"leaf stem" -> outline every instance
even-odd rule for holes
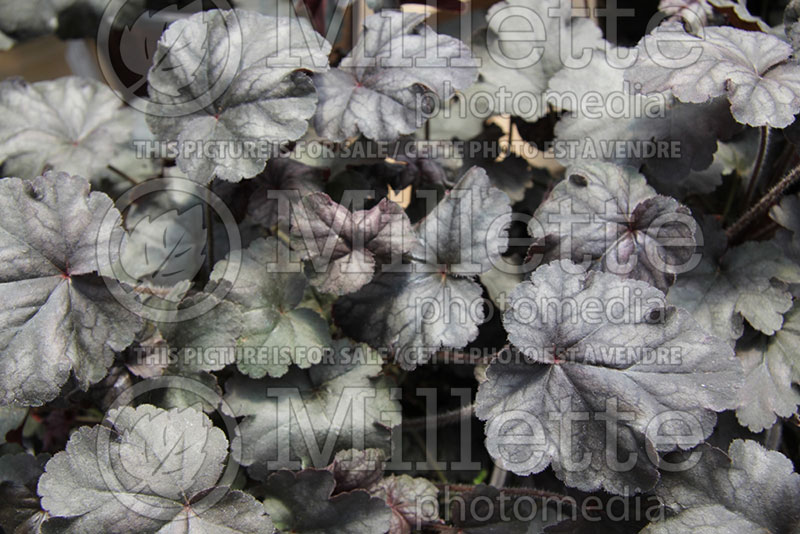
[[[722,217],[723,222],[727,220],[728,216],[732,209],[738,192],[739,192],[741,183],[740,180],[733,180],[730,187],[730,191],[726,200],[725,206],[723,210]]]
[[[109,164],[107,168],[121,177],[127,181],[135,186],[139,184],[130,176],[126,173],[114,166]]]
[[[276,225],[270,229],[273,236],[280,241],[289,248],[291,249],[291,238],[283,231]]]
[[[493,468],[489,483],[489,485],[497,488],[501,488],[505,486],[508,475],[508,471],[495,464]]]
[[[427,442],[421,437],[417,431],[413,431],[411,435],[417,443],[424,451],[428,468],[434,471],[437,477],[443,484],[447,484],[447,478],[441,469],[436,459],[434,454],[430,449]]]
[[[774,186],[754,205],[726,230],[726,233],[729,243],[735,242],[740,236],[742,232],[748,228],[756,219],[768,211],[783,195],[789,188],[800,180],[800,165],[795,167],[788,173]]]
[[[551,499],[566,503],[572,503],[576,500],[572,497],[555,492],[535,488],[513,487],[499,487],[498,490],[506,495],[535,497]],[[468,492],[474,490],[476,486],[465,484],[443,484],[437,483],[436,485],[440,490],[445,489],[453,492],[462,493]]]
[[[427,523],[422,526],[422,530],[423,532],[427,531],[432,532],[452,534],[461,534],[463,531],[458,527],[437,523]]]
[[[215,265],[214,256],[214,243],[213,220],[213,215],[211,209],[211,190],[209,185],[206,189],[206,195],[204,210],[207,238],[207,259],[208,273],[210,277]]]
[[[439,427],[443,427],[458,424],[463,418],[470,417],[473,413],[475,405],[469,404],[458,409],[440,414],[431,414],[417,418],[407,419],[402,422],[402,427],[403,431],[413,431],[425,428],[429,425]]]
[[[764,442],[764,447],[769,450],[778,450],[782,439],[782,435],[783,423],[779,418],[765,433]]]
[[[749,181],[745,199],[745,206],[749,206],[751,202],[762,173],[763,166],[768,150],[771,129],[767,126],[762,126],[760,129],[760,139],[759,148],[753,170]]]

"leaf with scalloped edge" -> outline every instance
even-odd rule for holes
[[[141,405],[137,408],[125,407],[108,411],[105,425],[81,428],[72,435],[65,451],[56,454],[47,464],[38,486],[43,508],[53,517],[45,525],[45,532],[75,533],[102,532],[109,534],[170,532],[179,531],[189,533],[222,532],[254,534],[272,534],[273,527],[261,504],[248,494],[221,486],[214,487],[222,478],[228,451],[228,443],[221,429],[214,427],[206,415],[191,408],[165,411],[150,405]]]
[[[29,179],[53,169],[94,179],[108,174],[107,167],[123,149],[124,144],[131,139],[135,114],[105,85],[98,81],[71,76],[52,80],[29,83],[17,77],[0,82],[0,113],[3,117],[0,127],[0,161],[3,165],[4,176],[14,176]]]
[[[338,452],[333,461],[326,469],[333,474],[335,481],[335,494],[361,489],[383,500],[392,511],[392,519],[388,534],[410,534],[424,524],[439,522],[439,514],[438,489],[430,480],[420,477],[415,478],[407,475],[394,475],[384,476],[385,454],[382,449],[367,449],[363,450],[351,449]]]
[[[751,14],[748,9],[746,0],[707,0],[714,10],[717,17],[721,19],[729,25],[740,29],[757,32],[773,33],[769,25],[760,18]]]
[[[465,44],[451,36],[437,33],[424,23],[425,15],[420,13],[405,13],[387,10],[367,16],[362,37],[337,67],[313,77],[320,101],[315,118],[315,129],[322,136],[336,142],[361,134],[372,140],[392,141],[404,134],[409,134],[420,128],[433,109],[434,103],[448,101],[455,92],[471,85],[477,77],[477,69]]]
[[[288,259],[289,249],[274,237],[253,241],[243,252],[238,274],[224,299],[237,307],[242,318],[242,326],[236,342],[239,356],[237,363],[239,370],[253,378],[285,375],[291,363],[306,368],[312,365],[305,354],[310,347],[322,349],[331,345],[330,333],[327,322],[316,312],[300,305],[307,282],[301,270],[301,262]],[[229,283],[222,278],[227,271],[229,258],[215,264],[209,284],[204,291],[210,294],[218,283]]]
[[[785,315],[783,326],[764,343],[759,343],[752,347],[736,350],[745,370],[745,385],[740,392],[740,401],[736,412],[739,422],[754,432],[759,432],[772,426],[778,417],[788,418],[794,414],[800,401],[800,392],[794,387],[794,383],[800,383],[800,357],[797,352],[797,348],[800,344],[800,308],[795,307]]]
[[[550,464],[563,482],[586,492],[602,488],[614,494],[631,494],[650,490],[659,479],[656,453],[694,446],[712,434],[718,412],[735,407],[743,379],[741,366],[727,343],[706,333],[685,310],[666,305],[663,293],[644,283],[597,271],[586,272],[566,259],[540,267],[512,292],[510,309],[503,315],[510,342],[525,355],[525,359],[493,362],[487,370],[488,380],[479,386],[475,414],[487,423],[487,447],[498,465],[520,475],[540,472]]]
[[[668,23],[660,26],[639,43],[637,62],[626,71],[626,79],[641,86],[641,91],[645,93],[670,91],[679,101],[700,104],[723,95],[730,101],[733,117],[739,122],[752,126],[769,126],[775,128],[784,128],[794,122],[795,116],[800,110],[800,65],[788,60],[793,51],[791,46],[777,37],[759,32],[751,32],[729,27],[705,27],[702,39],[686,32],[680,24]]]
[[[248,468],[248,473],[254,478],[262,480],[271,472],[283,468],[298,468],[301,458],[320,468],[328,465],[337,450],[372,447],[389,450],[390,428],[400,423],[399,405],[393,396],[389,381],[381,376],[382,360],[379,354],[366,346],[345,339],[334,341],[333,349],[322,353],[320,348],[314,351],[321,360],[308,369],[293,368],[279,379],[271,378],[256,380],[239,376],[231,378],[225,385],[225,402],[223,406],[230,416],[245,418],[238,426],[233,449],[241,452],[241,458],[235,459]]]
[[[558,154],[562,164],[581,163],[585,160],[601,160],[642,168],[643,173],[664,182],[679,181],[691,172],[706,169],[712,162],[718,139],[727,137],[739,127],[731,116],[727,99],[719,98],[703,104],[681,103],[668,93],[641,94],[632,92],[625,79],[626,63],[616,57],[634,54],[636,50],[620,47],[593,53],[591,62],[584,69],[564,69],[550,79],[548,98],[560,103],[565,112],[555,127],[556,140],[565,143],[573,143]],[[590,104],[599,101],[600,105]]]
[[[703,240],[706,246],[699,264],[691,271],[681,274],[668,293],[669,303],[688,309],[702,326],[731,344],[743,334],[743,317],[753,327],[768,335],[774,334],[783,325],[783,314],[792,307],[792,296],[786,284],[800,282],[800,267],[787,257],[782,249],[773,241],[746,242],[726,251],[726,237],[715,221],[707,219],[703,226]]]
[[[708,0],[660,0],[658,7],[659,11],[665,15],[668,21],[682,22],[690,31],[696,32],[706,25],[713,16],[713,8],[708,2]]]
[[[6,2],[0,4],[0,50],[10,49],[17,41],[23,41],[54,32],[58,24],[57,11],[52,0],[31,0],[27,2],[18,3]]]
[[[395,361],[406,370],[425,362],[442,347],[462,348],[478,336],[478,325],[485,321],[481,288],[472,278],[491,269],[508,246],[507,227],[512,219],[508,196],[491,185],[485,172],[476,166],[467,171],[455,186],[415,228],[420,240],[410,253],[416,261],[409,265],[392,264],[357,292],[339,298],[334,306],[334,320],[349,336],[381,349],[392,349]]]
[[[651,523],[641,534],[672,534],[676,532],[691,532],[697,534],[751,534],[755,532],[767,534],[793,534],[800,523],[800,509],[796,505],[800,496],[800,475],[793,471],[793,463],[779,452],[766,450],[755,441],[737,439],[730,445],[727,455],[721,450],[705,445],[693,451],[700,454],[699,463],[690,468],[674,472],[664,471],[662,481],[656,488],[656,495],[675,513],[662,521]],[[684,457],[679,460],[693,462]]]
[[[602,30],[588,17],[572,16],[572,3],[568,0],[548,0],[534,3],[526,0],[507,0],[493,4],[486,13],[487,27],[473,34],[472,51],[481,62],[478,82],[465,92],[468,98],[475,98],[476,94],[492,95],[491,110],[496,114],[510,113],[532,123],[547,114],[549,110],[544,98],[550,78],[560,71],[579,72],[584,66],[586,54],[597,54],[605,45]],[[513,37],[514,31],[526,36],[519,41]]]
[[[325,193],[315,193],[302,199],[302,203],[293,209],[292,239],[296,250],[301,250],[309,260],[310,282],[321,291],[338,295],[352,293],[370,282],[378,265],[400,260],[403,254],[410,251],[415,237],[409,220],[403,208],[385,198],[369,210],[349,211],[347,207],[335,202]]]
[[[689,264],[695,250],[695,236],[696,224],[687,208],[671,198],[658,195],[635,169],[604,162],[587,162],[569,166],[564,174],[568,177],[556,185],[546,200],[538,207],[528,228],[535,240],[530,253],[541,254],[544,263],[557,259],[569,259],[590,269],[610,272],[624,277],[646,281],[664,292],[674,283],[676,273]]]
[[[788,257],[800,265],[800,196],[795,195],[784,197],[779,204],[772,206],[769,213],[770,217],[782,227],[775,236],[775,241],[781,246]]]
[[[177,166],[193,180],[205,185],[215,177],[234,182],[255,176],[262,171],[276,146],[299,138],[305,133],[316,108],[317,97],[308,71],[319,73],[327,70],[330,44],[313,30],[307,20],[300,18],[272,17],[245,10],[210,10],[172,23],[161,37],[148,78],[150,95],[148,125],[160,140],[178,142]]]
[[[705,26],[720,26],[729,25],[743,30],[771,33],[771,28],[760,18],[752,15],[747,8],[746,0],[661,0],[658,10],[667,15],[669,21],[682,22],[686,28],[695,34],[700,34]]]
[[[217,371],[236,361],[230,351],[236,346],[237,339],[241,336],[243,319],[242,310],[235,304],[226,300],[220,300],[212,294],[198,292],[184,298],[176,307],[176,313],[183,309],[188,309],[208,299],[213,303],[211,309],[200,316],[176,322],[164,322],[158,324],[159,330],[171,349],[176,351],[177,360],[173,366],[174,369],[193,372],[204,371]]]
[[[389,508],[378,498],[372,497],[366,492],[358,490],[332,496],[335,482],[332,474],[325,470],[306,469],[298,472],[282,470],[270,475],[264,486],[266,494],[264,506],[277,527],[282,531],[300,534],[383,534],[389,531],[391,516]]]
[[[0,286],[3,296],[0,311],[4,318],[0,333],[0,404],[39,405],[54,398],[72,371],[83,390],[104,378],[116,351],[121,351],[131,343],[142,325],[142,319],[129,310],[136,310],[138,305],[134,298],[112,296],[98,270],[98,253],[112,249],[123,232],[117,225],[109,235],[100,235],[101,223],[108,212],[116,211],[110,197],[100,192],[89,192],[89,183],[83,178],[62,173],[49,173],[31,180],[11,178],[0,179],[0,210],[4,213],[0,225]]]
[[[422,477],[412,477],[408,475],[389,475],[371,486],[368,490],[370,494],[383,500],[392,511],[392,519],[389,534],[409,534],[424,524],[438,521],[438,488],[429,480]]]
[[[800,21],[800,1],[796,0],[791,0],[787,6],[784,15],[784,27],[786,35],[789,39],[795,51],[800,50],[800,24],[797,22]]]
[[[368,489],[383,478],[386,457],[386,453],[383,449],[369,448],[364,450],[354,449],[348,449],[337,452],[331,464],[326,467],[334,476],[335,482],[335,493],[347,492],[357,489]]]

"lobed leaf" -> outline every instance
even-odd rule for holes
[[[711,166],[718,138],[725,138],[738,128],[729,111],[730,105],[726,99],[720,98],[697,104],[679,102],[670,93],[660,92],[643,95],[632,91],[626,79],[626,62],[620,58],[630,57],[637,51],[620,47],[603,51],[594,51],[590,62],[584,69],[565,69],[555,74],[550,80],[548,97],[559,104],[564,112],[555,128],[556,139],[564,144],[563,150],[558,150],[559,159],[565,164],[581,164],[585,160],[598,160],[636,167],[642,166],[644,174],[661,182],[671,183],[679,182],[692,171],[700,171]],[[598,101],[600,105],[595,106],[590,103]]]
[[[778,452],[765,450],[758,442],[737,439],[730,445],[727,455],[718,449],[704,445],[693,452],[700,454],[699,462],[692,467],[676,472],[665,472],[656,493],[676,514],[663,521],[652,523],[643,530],[643,534],[665,534],[689,530],[698,534],[717,534],[723,528],[727,534],[748,534],[759,531],[768,534],[793,533],[800,522],[800,512],[794,504],[800,495],[800,475],[794,472],[791,461]]]
[[[736,411],[739,422],[754,432],[759,432],[772,426],[778,417],[788,418],[794,414],[800,401],[800,393],[793,385],[800,382],[800,359],[797,354],[796,348],[800,342],[800,311],[796,308],[786,314],[783,325],[766,344],[758,344],[754,347],[737,351],[745,370],[745,385],[740,392],[739,406]]]
[[[255,380],[237,376],[227,381],[224,407],[232,417],[244,417],[233,440],[235,451],[241,450],[241,458],[235,459],[246,467],[251,477],[263,480],[270,472],[283,468],[297,467],[300,458],[310,460],[315,467],[327,466],[336,451],[353,447],[389,449],[390,428],[399,424],[399,406],[393,396],[386,379],[380,377],[382,360],[379,355],[364,345],[355,345],[345,340],[337,340],[321,361],[307,369],[293,368],[280,379],[271,378]]]
[[[126,407],[111,410],[108,415],[109,426],[82,427],[70,438],[66,450],[55,455],[47,464],[38,486],[43,508],[55,518],[45,525],[45,532],[77,533],[88,532],[123,533],[133,531],[144,533],[183,531],[189,533],[218,532],[271,534],[273,527],[260,504],[247,494],[220,487],[210,492],[222,475],[229,445],[223,433],[201,412],[191,409],[166,411],[147,404],[134,408]]]
[[[743,334],[743,318],[759,331],[771,336],[782,327],[783,315],[792,307],[792,296],[785,283],[800,283],[800,267],[785,256],[784,251],[772,241],[748,242],[725,251],[727,240],[718,227],[708,221],[704,226],[704,241],[708,244],[700,262],[692,271],[679,275],[677,283],[669,290],[668,299],[671,304],[687,308],[704,328],[732,344]]]
[[[33,178],[47,171],[56,170],[95,179],[106,175],[108,166],[123,149],[124,144],[130,140],[134,122],[134,113],[106,86],[98,81],[76,77],[65,77],[55,80],[29,83],[19,78],[8,79],[0,83],[0,112],[4,118],[0,126],[0,162],[5,176],[16,176],[27,179]]]
[[[29,181],[7,178],[0,180],[0,207],[4,215],[0,224],[0,312],[4,318],[0,331],[0,402],[6,404],[39,405],[54,398],[72,370],[80,386],[85,389],[105,376],[116,352],[131,344],[143,321],[134,312],[138,305],[132,297],[113,297],[98,273],[98,253],[112,249],[122,230],[117,226],[101,234],[101,223],[108,212],[116,211],[110,198],[103,193],[89,192],[89,183],[83,178],[62,173],[49,173]]]
[[[658,195],[635,169],[602,162],[589,162],[570,166],[566,171],[567,178],[556,185],[548,197],[537,209],[529,226],[529,231],[535,240],[529,254],[540,254],[544,263],[557,259],[569,259],[591,270],[601,270],[629,278],[645,281],[665,292],[674,282],[676,274],[690,265],[695,249],[695,236],[696,224],[687,208],[671,198]]]
[[[308,72],[324,72],[328,67],[327,58],[331,45],[315,32],[305,19],[268,16],[245,10],[212,10],[199,13],[171,24],[160,40],[148,78],[151,100],[148,104],[148,125],[160,140],[177,142],[179,153],[176,164],[193,180],[205,185],[215,177],[234,182],[257,175],[279,145],[298,139],[306,132],[309,119],[316,109],[317,97]]]
[[[391,511],[380,499],[373,497],[363,491],[355,491],[332,496],[334,485],[333,474],[324,470],[307,469],[299,472],[279,471],[270,476],[265,483],[266,496],[264,505],[278,528],[282,530],[299,534],[383,534],[389,531]]]
[[[402,207],[384,198],[370,210],[359,210],[351,213],[346,207],[334,202],[326,193],[315,193],[302,199],[302,204],[293,211],[295,216],[292,228],[292,237],[299,250],[305,251],[313,273],[310,280],[313,285],[324,292],[340,295],[354,292],[370,282],[377,263],[389,263],[401,259],[402,255],[410,251],[414,237],[410,222]]]
[[[739,122],[752,126],[767,126],[775,128],[784,128],[792,123],[800,109],[800,66],[789,60],[792,50],[791,46],[775,36],[728,27],[709,27],[704,29],[702,38],[689,34],[679,24],[669,23],[657,28],[639,43],[637,62],[626,73],[626,78],[633,83],[639,83],[643,93],[670,91],[679,101],[700,104],[723,95],[730,101],[733,117]]]
[[[544,97],[550,79],[559,72],[581,72],[588,54],[596,54],[606,45],[601,29],[588,17],[572,17],[572,3],[566,0],[548,0],[540,2],[531,2],[524,0],[508,0],[494,3],[486,13],[488,28],[477,31],[473,38],[473,52],[481,62],[478,83],[466,92],[467,98],[475,98],[478,93],[491,95],[491,110],[496,114],[510,113],[533,123],[550,112]],[[525,34],[525,39],[514,39],[515,34]]]
[[[356,292],[339,299],[334,306],[335,322],[349,335],[382,350],[391,349],[394,358],[404,369],[413,369],[443,347],[462,348],[478,336],[478,327],[485,319],[481,287],[471,278],[489,270],[508,246],[507,229],[511,216],[508,196],[491,186],[484,170],[474,166],[416,227],[420,242],[411,252],[416,262],[409,265],[391,265],[371,282]]]
[[[697,445],[712,433],[718,412],[735,407],[743,379],[741,365],[725,342],[706,333],[685,310],[666,305],[663,293],[643,283],[600,272],[585,272],[566,259],[540,267],[512,292],[510,309],[503,315],[510,342],[527,357],[523,360],[499,360],[489,365],[486,381],[479,386],[475,414],[488,423],[486,445],[498,465],[521,475],[540,472],[549,465],[566,484],[586,492],[602,488],[614,494],[630,494],[650,490],[659,479],[657,453]]]
[[[241,328],[236,345],[241,349],[237,367],[250,377],[281,376],[288,372],[290,362],[307,369],[311,364],[304,353],[310,348],[323,349],[331,345],[330,332],[326,321],[317,313],[300,305],[307,282],[305,276],[299,270],[300,264],[289,259],[289,250],[274,238],[254,240],[243,252],[242,262],[236,279],[225,298],[236,307],[242,318]],[[216,264],[206,291],[211,292],[215,284],[228,282],[221,280],[227,268],[227,259]]]
[[[418,13],[409,14],[396,11],[382,11],[366,17],[362,38],[337,67],[314,77],[314,83],[319,94],[320,102],[315,118],[315,129],[321,136],[337,142],[362,134],[371,140],[392,141],[421,127],[435,103],[448,100],[456,90],[464,89],[475,81],[477,70],[466,45],[453,37],[438,34],[424,23],[425,15]]]

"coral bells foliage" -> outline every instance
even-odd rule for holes
[[[577,9],[567,0],[502,0],[480,8],[444,3],[426,10],[378,2],[330,3],[13,0],[0,8],[0,64],[22,65],[37,39],[84,39],[70,44],[70,66],[89,74],[75,52],[93,39],[102,76],[32,81],[19,76],[0,81],[0,521],[0,534],[219,534],[604,533],[795,534],[800,531],[799,426],[800,372],[800,137],[796,118],[800,112],[800,1],[764,3],[760,18],[731,0],[663,0],[658,10]],[[646,33],[631,21],[653,16]]]

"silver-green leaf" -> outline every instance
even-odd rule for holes
[[[131,139],[135,114],[106,86],[98,81],[76,77],[65,77],[60,79],[30,83],[18,78],[0,82],[0,113],[3,117],[0,127],[0,161],[3,165],[4,175],[30,179],[50,170],[61,171],[94,179],[108,174],[107,167],[123,149],[126,142]]]
[[[142,325],[142,319],[134,313],[138,304],[133,298],[113,296],[98,273],[98,254],[114,248],[112,242],[121,236],[122,229],[100,233],[101,223],[108,213],[116,211],[110,198],[103,193],[89,192],[89,183],[83,178],[62,173],[49,173],[29,181],[12,178],[0,179],[0,208],[3,213],[0,230],[0,314],[4,317],[0,331],[0,404],[39,405],[54,398],[72,371],[81,387],[85,389],[105,376],[116,351],[121,351],[131,343]]]
[[[658,482],[657,453],[697,445],[712,433],[718,412],[735,407],[743,379],[742,366],[725,342],[706,333],[686,311],[666,305],[663,293],[645,283],[600,272],[585,272],[565,259],[536,269],[529,280],[517,286],[511,296],[511,306],[503,317],[510,341],[526,358],[499,359],[487,368],[488,380],[480,385],[476,401],[476,415],[487,422],[487,448],[500,465],[520,475],[540,472],[549,465],[566,484],[586,492],[602,488],[614,494],[631,494],[649,490]]]
[[[330,471],[307,469],[299,472],[279,471],[270,476],[265,485],[266,495],[264,506],[280,531],[302,534],[384,534],[390,529],[391,511],[379,498],[371,497],[368,493],[358,490],[333,496],[334,479]]]
[[[730,27],[708,27],[703,29],[703,39],[687,33],[679,23],[667,23],[657,28],[639,43],[637,63],[626,72],[626,78],[633,83],[640,83],[642,92],[646,93],[670,91],[679,101],[699,104],[724,95],[731,102],[731,112],[737,121],[752,126],[769,126],[775,128],[784,128],[794,122],[795,116],[800,110],[800,66],[789,59],[792,52],[792,46],[777,37],[757,31],[746,31]]]
[[[291,363],[307,369],[311,363],[306,354],[310,348],[321,350],[332,345],[328,324],[318,313],[308,308],[300,306],[307,283],[305,276],[300,270],[300,263],[287,261],[289,249],[274,238],[254,240],[243,252],[242,261],[237,278],[224,299],[237,307],[242,317],[241,331],[237,337],[237,346],[240,350],[237,365],[242,372],[253,378],[285,375]],[[227,268],[228,259],[218,262],[213,271],[207,293],[215,283],[229,283],[221,279]]]
[[[537,209],[528,228],[535,240],[531,253],[542,254],[541,261],[546,263],[555,259],[569,259],[590,269],[608,272],[624,277],[645,281],[665,292],[674,282],[676,273],[686,269],[694,255],[696,222],[687,208],[671,198],[658,195],[635,169],[604,162],[587,162],[569,166],[564,174],[568,177],[556,185],[548,197]]]
[[[704,226],[705,250],[702,259],[694,269],[679,276],[675,285],[669,290],[668,299],[670,303],[688,309],[701,325],[717,336],[732,343],[743,334],[743,317],[751,326],[770,336],[782,327],[783,315],[792,307],[792,296],[786,283],[800,283],[800,267],[788,258],[780,247],[772,241],[747,242],[725,251],[727,239],[709,219]]]
[[[241,457],[235,460],[247,467],[251,477],[264,480],[270,472],[283,468],[297,468],[301,459],[319,468],[327,466],[336,451],[354,448],[378,448],[389,451],[390,428],[399,424],[399,407],[387,379],[380,376],[382,360],[379,354],[364,345],[356,345],[341,339],[319,363],[306,370],[295,368],[279,379],[271,378],[255,380],[239,376],[227,381],[224,407],[232,417],[245,417],[237,429],[233,450],[241,450]]]
[[[142,405],[136,408],[126,407],[111,410],[107,416],[107,426],[83,427],[72,435],[65,451],[56,454],[47,464],[38,486],[43,508],[54,518],[45,525],[45,532],[75,533],[102,532],[109,534],[182,532],[192,534],[215,532],[258,534],[271,534],[274,527],[266,516],[262,506],[249,495],[223,487],[214,487],[222,478],[228,451],[228,443],[222,430],[213,426],[207,415],[193,409],[165,411],[150,405]]]
[[[425,15],[417,13],[412,14],[393,11],[382,11],[366,18],[363,36],[338,67],[313,77],[321,101],[315,117],[315,130],[327,139],[339,142],[361,133],[369,139],[392,141],[421,127],[433,108],[434,102],[446,101],[458,90],[466,88],[474,82],[477,76],[477,69],[466,45],[453,37],[438,34],[424,23]]]
[[[178,142],[178,167],[193,180],[205,184],[215,177],[234,182],[257,175],[278,145],[298,139],[305,133],[316,108],[317,97],[308,72],[322,72],[328,69],[327,57],[331,47],[303,18],[272,17],[245,10],[210,10],[173,23],[161,37],[148,78],[151,100],[148,104],[148,125],[161,140]]]
[[[779,452],[766,450],[755,441],[736,439],[729,447],[727,455],[720,450],[709,446],[702,446],[691,453],[700,455],[698,465],[675,472],[665,472],[662,481],[656,489],[656,494],[675,514],[662,521],[652,523],[641,532],[644,534],[673,534],[677,532],[691,532],[697,534],[751,534],[755,532],[766,534],[793,534],[800,523],[800,509],[796,505],[800,496],[800,475],[793,471],[793,463]]]

